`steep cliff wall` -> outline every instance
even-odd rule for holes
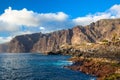
[[[120,19],[102,19],[104,20],[100,20],[94,23],[89,24],[91,25],[83,26],[77,26],[72,28],[72,29],[56,31],[51,33],[48,33],[44,34],[40,33],[25,35],[17,36],[11,40],[9,44],[8,43],[8,48],[7,52],[16,52],[14,53],[21,52],[43,52],[43,53],[51,51],[56,51],[60,49],[61,45],[69,44],[74,45],[82,44],[88,42],[94,42],[92,43],[106,39],[110,39],[114,36],[118,36],[119,38],[120,34]]]
[[[44,52],[55,51],[59,50],[60,46],[67,43],[67,44],[71,44],[71,38],[73,34],[72,30],[70,29],[66,30],[63,30],[54,32],[47,34],[46,34],[42,37],[40,37],[38,41],[36,41],[38,42],[34,44],[33,47],[32,52]]]
[[[43,34],[41,33],[34,33],[36,34],[25,35],[17,36],[10,41],[8,45],[8,48],[7,52],[17,53],[22,52],[30,52],[33,47],[33,45],[37,42],[39,38],[43,36]]]

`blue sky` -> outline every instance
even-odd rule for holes
[[[2,14],[6,8],[8,8],[10,6],[14,9],[20,10],[21,9],[25,8],[29,10],[33,10],[34,12],[43,13],[57,12],[61,12],[61,11],[66,13],[67,14],[71,16],[71,18],[73,18],[81,16],[85,16],[87,14],[93,14],[97,12],[102,12],[108,9],[115,4],[120,4],[120,0],[0,0],[0,14]]]
[[[71,28],[76,25],[82,25],[84,26],[101,19],[107,19],[116,18],[120,18],[120,0],[0,0],[0,43],[6,42],[12,39],[14,36],[24,34],[28,34],[38,32],[42,32],[44,33],[53,31],[58,30]]]

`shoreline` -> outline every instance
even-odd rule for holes
[[[116,60],[112,60],[108,58],[97,58],[91,57],[75,56],[73,55],[67,60],[73,63],[72,64],[67,66],[64,66],[64,68],[67,68],[75,71],[79,71],[92,76],[95,76],[97,80],[120,80],[120,62]],[[55,52],[52,54],[52,52],[50,52],[51,54],[47,54],[50,55],[57,55]],[[61,54],[57,54],[60,55],[65,55],[63,54],[59,53]]]
[[[120,65],[117,64],[120,64],[115,62],[111,63],[107,62],[103,62],[95,60],[94,59],[94,58],[89,59],[91,58],[89,58],[77,57],[73,57],[68,60],[73,61],[73,65],[67,66],[65,67],[71,69],[71,70],[80,71],[84,73],[92,75],[97,77],[97,80],[119,80],[120,78]]]

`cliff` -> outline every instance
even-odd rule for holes
[[[9,43],[0,45],[0,52],[18,53],[29,52],[38,53],[57,54],[70,54],[74,56],[70,60],[74,62],[74,64],[70,66],[65,66],[68,68],[75,70],[81,71],[87,74],[90,74],[98,77],[98,80],[120,80],[120,19],[103,19],[94,23],[94,22],[89,25],[85,26],[76,26],[71,29],[65,30],[61,30],[45,34],[41,33],[30,34],[17,36],[10,41]]]
[[[24,35],[17,36],[11,40],[8,44],[8,47],[7,52],[14,53],[28,52],[30,52],[32,50],[33,46],[39,39],[39,38],[43,36],[43,34],[41,33],[34,33],[36,34]]]
[[[72,29],[56,31],[51,33],[41,34],[43,33],[38,33],[26,35],[23,35],[17,36],[11,40],[8,44],[8,47],[7,52],[17,53],[22,52],[31,52],[46,53],[51,51],[55,52],[60,50],[61,46],[68,45],[82,45],[84,43],[95,43],[100,41],[106,39],[108,40],[112,38],[112,36],[117,35],[119,38],[120,34],[120,19],[104,19],[100,20],[94,23],[89,24],[91,25],[83,26],[77,26],[72,28]]]

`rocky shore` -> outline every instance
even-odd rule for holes
[[[0,52],[3,53],[3,52],[6,53],[6,52],[11,53],[30,53],[28,52],[35,53],[43,53],[47,55],[56,55],[60,54],[65,55],[71,55],[73,56],[70,60],[74,62],[75,63],[71,66],[66,66],[69,68],[73,70],[76,70],[84,72],[84,73],[93,75],[98,77],[98,80],[120,80],[120,19],[104,19],[97,21],[85,26],[76,26],[70,29],[64,30],[55,31],[50,33],[36,33],[32,34],[20,35],[15,37],[9,42],[4,44],[0,44]]]
[[[74,64],[70,66],[65,66],[68,68],[74,70],[80,71],[97,77],[97,80],[120,80],[120,40],[116,41],[117,40],[113,41],[112,40],[109,42],[107,42],[103,44],[93,44],[89,46],[84,46],[84,47],[82,45],[82,49],[77,49],[78,45],[76,47],[71,46],[71,47],[69,46],[67,50],[67,48],[63,48],[65,49],[60,51],[64,53],[64,54],[68,54],[66,53],[73,55],[73,57],[68,60],[73,61]],[[93,47],[90,47],[91,46]],[[85,48],[86,47],[86,50]]]
[[[74,70],[80,71],[85,73],[88,74],[99,77],[96,79],[99,80],[120,80],[120,64],[116,61],[110,61],[106,59],[91,58],[76,57],[73,57],[69,60],[74,62],[74,64],[70,66],[67,66],[67,68]]]
[[[92,75],[97,77],[97,80],[120,80],[120,52],[119,45],[118,47],[114,41],[114,46],[112,42],[110,45],[102,44],[103,45],[99,44],[95,44],[92,45],[100,45],[94,48],[94,46],[91,47],[87,46],[88,47],[85,51],[83,45],[81,50],[76,48],[77,46],[78,48],[78,44],[76,47],[74,46],[68,46],[68,44],[66,49],[65,47],[59,51],[55,52],[50,52],[46,54],[50,55],[54,55],[59,54],[66,55],[70,55],[74,56],[69,59],[69,60],[73,62],[74,63],[70,66],[65,66],[65,67],[70,69],[73,70],[84,72],[84,73]],[[120,41],[118,41],[117,44],[119,43],[120,45]]]

